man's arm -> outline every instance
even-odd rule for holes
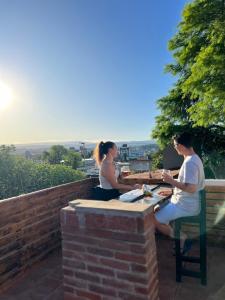
[[[195,193],[197,190],[197,186],[196,184],[184,183],[180,182],[176,180],[172,177],[166,173],[163,173],[162,175],[163,181],[172,185],[177,188],[189,193]]]

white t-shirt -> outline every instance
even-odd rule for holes
[[[194,215],[199,213],[200,211],[199,191],[204,188],[205,184],[205,178],[203,165],[201,160],[197,154],[195,154],[186,157],[181,167],[178,178],[178,182],[193,184],[197,185],[197,190],[195,193],[191,193],[185,192],[175,187],[173,196],[171,198],[171,202],[178,205],[178,206]]]

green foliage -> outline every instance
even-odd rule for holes
[[[47,163],[37,163],[33,161],[17,156],[13,154],[14,148],[5,146],[0,146],[0,199],[2,199],[38,190],[65,183],[76,181],[84,178],[85,176],[81,171],[74,170],[70,167],[65,166],[61,165],[51,165]]]
[[[174,63],[166,66],[166,71],[176,76],[178,79],[173,88],[169,91],[168,95],[158,100],[158,107],[161,112],[160,116],[156,117],[156,125],[152,133],[152,137],[157,140],[162,149],[171,142],[171,139],[174,134],[184,131],[188,131],[193,134],[195,142],[195,148],[204,161],[209,174],[219,178],[225,175],[225,167],[222,172],[218,166],[225,156],[225,46],[225,0],[195,0],[185,6],[183,13],[183,18],[178,27],[178,31],[175,35],[169,42],[169,50],[173,52],[174,59]]]
[[[72,150],[69,150],[66,155],[63,156],[63,157],[65,164],[65,165],[70,166],[74,169],[76,169],[80,166],[81,166],[82,157],[81,157],[80,153],[76,152]]]
[[[63,163],[67,166],[71,166],[73,169],[77,169],[81,164],[82,158],[80,154],[81,153],[74,152],[76,151],[66,149],[64,146],[60,145],[55,145],[50,148],[49,153],[48,151],[44,151],[42,157],[43,161],[47,162],[51,164],[58,164]]]
[[[215,124],[224,126],[225,120],[225,65],[225,0],[195,0],[191,3],[187,4],[183,12],[183,18],[179,25],[177,34],[169,41],[169,50],[173,52],[175,62],[167,66],[165,70],[179,76],[179,86],[183,99],[187,98],[186,102],[195,101],[187,110],[188,115],[193,122],[193,126],[198,126],[207,127]]]
[[[158,169],[162,169],[163,167],[162,160],[163,162],[163,152],[160,150],[159,150],[156,152],[151,154],[151,164],[152,162],[151,168],[153,171]]]
[[[68,151],[64,146],[60,145],[54,145],[50,148],[49,152],[45,151],[43,153],[43,159],[51,164],[61,164],[59,163],[63,160],[63,156],[67,154],[68,152]]]

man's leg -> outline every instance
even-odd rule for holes
[[[156,229],[165,235],[170,236],[168,237],[174,238],[174,233],[173,229],[170,225],[159,223],[156,219],[154,215],[153,216],[153,222],[155,226]]]
[[[174,238],[174,229],[168,224],[163,224],[158,222],[154,215],[153,216],[153,222],[157,230],[165,235],[170,236],[168,237]],[[187,235],[185,233],[181,232],[180,233],[180,245],[181,249],[183,249],[184,243],[187,238]]]

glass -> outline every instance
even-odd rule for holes
[[[171,176],[171,171],[166,169],[163,169],[162,171],[162,175],[165,174],[169,174],[167,175]]]

